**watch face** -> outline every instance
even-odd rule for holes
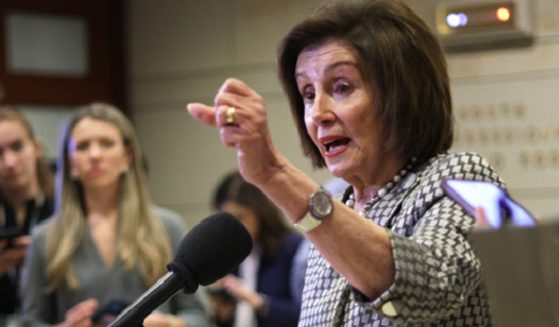
[[[312,195],[310,199],[310,212],[312,216],[318,219],[322,219],[326,217],[331,214],[333,207],[332,200],[330,195],[326,190],[321,189]]]

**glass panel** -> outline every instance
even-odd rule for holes
[[[44,106],[18,105],[17,107],[28,117],[33,127],[36,136],[43,142],[45,158],[54,159],[59,155],[59,137],[67,120],[72,113],[75,107],[65,106]]]
[[[13,12],[6,15],[7,72],[16,73],[54,74],[64,76],[79,77],[86,76],[88,69],[87,28],[85,20],[80,17],[47,15],[43,14],[17,13]]]

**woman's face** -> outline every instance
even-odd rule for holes
[[[244,226],[252,237],[254,243],[256,244],[258,237],[259,233],[260,225],[258,217],[254,211],[250,207],[243,205],[231,200],[228,200],[221,205],[221,210],[229,213],[236,217]]]
[[[360,69],[360,60],[355,50],[336,40],[328,40],[318,45],[307,48],[300,53],[296,65],[296,80],[299,91],[304,101],[305,113],[305,121],[307,132],[320,151],[330,172],[335,176],[343,178],[349,181],[353,178],[368,178],[360,175],[370,176],[378,163],[381,146],[379,123],[375,120],[374,103],[374,97],[371,86],[365,81]]]
[[[120,132],[117,127],[110,123],[100,120],[87,117],[78,122],[73,128],[68,145],[69,159],[73,177],[81,181],[85,189],[103,188],[109,186],[116,186],[122,173],[127,169],[130,163],[130,155],[125,146]]]
[[[38,187],[36,163],[41,154],[41,148],[35,141],[31,139],[25,127],[19,121],[5,120],[0,123],[0,183],[2,188],[6,191],[32,187],[34,182]]]

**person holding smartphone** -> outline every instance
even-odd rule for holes
[[[21,112],[11,106],[0,106],[0,222],[1,234],[5,236],[0,242],[0,320],[6,320],[8,316],[14,315],[19,310],[18,287],[19,268],[23,262],[30,239],[29,235],[31,230],[35,225],[51,216],[53,209],[53,179],[51,171],[43,156],[43,149],[40,141],[36,138],[30,122]]]
[[[538,223],[537,218],[510,196],[506,189],[500,187],[493,183],[488,182],[457,179],[446,179],[442,185],[445,193],[459,204],[472,216],[476,218],[476,227],[480,229],[487,229],[491,228],[496,229],[506,227],[535,227]]]
[[[166,265],[172,261],[175,252],[187,231],[183,219],[175,212],[155,206],[148,193],[140,146],[132,123],[116,107],[103,103],[92,103],[74,111],[62,135],[57,174],[56,211],[52,218],[34,231],[29,254],[22,272],[23,321],[25,326],[61,325],[66,327],[75,326],[90,326],[97,316],[114,315],[124,306],[111,304],[132,303],[167,272]],[[143,326],[207,327],[210,321],[209,311],[200,290],[194,294],[179,293],[161,305],[143,321]]]
[[[214,293],[212,299],[215,306],[218,327],[292,327],[297,326],[300,310],[302,289],[306,267],[306,257],[308,245],[303,236],[289,226],[279,210],[259,189],[245,181],[239,173],[235,171],[226,175],[217,186],[213,195],[213,208],[231,213],[246,227],[252,237],[254,246],[249,256],[230,274],[219,280],[215,285],[221,287],[223,292]],[[229,315],[219,314],[227,311]]]

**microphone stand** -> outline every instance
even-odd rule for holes
[[[119,327],[142,326],[144,318],[151,313],[157,306],[177,293],[178,291],[186,289],[196,289],[198,285],[194,282],[190,274],[188,278],[183,277],[186,275],[181,275],[171,272],[169,272],[160,279],[149,289],[133,303],[124,309],[115,320],[111,322],[108,327]],[[160,287],[163,283],[167,287]]]

